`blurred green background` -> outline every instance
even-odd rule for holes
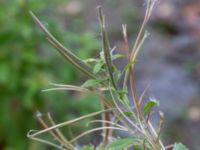
[[[59,7],[68,1],[55,1],[51,0],[47,1],[31,0],[4,0],[0,2],[0,102],[0,149],[5,150],[12,150],[32,149],[31,141],[27,139],[26,135],[29,129],[36,128],[37,122],[34,113],[39,110],[45,113],[49,111],[55,112],[54,117],[61,121],[65,120],[68,117],[73,117],[73,114],[82,114],[90,112],[99,107],[97,103],[90,104],[90,100],[94,97],[85,95],[79,95],[72,98],[73,93],[64,93],[60,92],[42,93],[41,90],[48,87],[48,82],[50,82],[74,84],[79,83],[82,77],[50,46],[41,32],[34,23],[29,13],[30,10],[37,14],[50,31],[62,42],[70,48],[77,48],[73,52],[77,54],[82,58],[86,58],[100,48],[100,43],[95,39],[93,34],[89,31],[82,32],[84,29],[84,24],[82,16],[72,16],[66,16],[66,13],[59,12]],[[67,18],[70,23],[66,26],[60,23],[60,15]],[[81,101],[77,103],[78,99],[86,99]]]
[[[30,129],[36,129],[41,128],[38,124],[34,114],[39,110],[44,114],[50,111],[57,122],[61,122],[74,117],[92,112],[99,108],[96,95],[78,94],[71,92],[53,92],[47,93],[41,92],[42,89],[49,88],[48,82],[72,84],[80,85],[85,77],[78,72],[57,53],[48,43],[42,33],[34,23],[29,13],[29,10],[33,11],[56,38],[80,57],[84,59],[90,56],[98,57],[97,51],[101,49],[101,43],[99,34],[97,14],[95,9],[97,5],[102,4],[105,11],[106,18],[111,39],[111,45],[117,45],[119,51],[123,50],[121,27],[121,23],[127,23],[130,36],[134,38],[139,28],[144,12],[143,2],[136,0],[109,0],[105,1],[91,0],[60,0],[56,1],[52,0],[46,0],[42,1],[36,0],[1,0],[0,3],[0,149],[4,150],[45,149],[40,145],[30,140],[25,136]],[[154,82],[152,88],[149,92],[151,97],[152,92],[161,101],[161,105],[166,115],[166,125],[163,136],[167,143],[178,141],[184,142],[194,150],[198,145],[198,134],[199,128],[196,124],[200,122],[200,113],[199,94],[195,94],[199,91],[200,64],[199,59],[200,53],[198,52],[199,46],[200,29],[194,23],[198,18],[199,9],[195,10],[192,5],[200,5],[197,1],[190,2],[186,0],[181,2],[177,0],[161,3],[156,10],[148,29],[154,34],[144,47],[145,51],[142,50],[136,71],[138,78],[139,92],[149,83],[146,79],[150,78]],[[186,72],[190,76],[182,76]],[[173,100],[177,100],[175,108]],[[195,139],[191,140],[194,134]],[[80,125],[77,130],[81,130]],[[177,85],[175,81],[179,81]]]

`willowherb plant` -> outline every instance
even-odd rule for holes
[[[105,18],[99,5],[98,9],[98,13],[101,31],[102,41],[102,50],[99,58],[90,58],[86,60],[82,60],[65,47],[58,41],[55,38],[45,27],[37,17],[31,12],[30,13],[37,24],[45,34],[47,39],[53,47],[54,47],[77,69],[87,76],[89,79],[81,85],[77,86],[73,85],[67,85],[50,83],[54,87],[43,91],[62,90],[71,90],[79,92],[94,92],[99,95],[102,110],[71,120],[59,124],[55,124],[50,114],[48,114],[48,119],[50,123],[50,126],[43,120],[40,113],[37,114],[37,118],[44,128],[43,130],[31,130],[27,135],[30,139],[47,144],[56,148],[64,150],[64,149],[71,150],[79,149],[90,150],[94,149],[101,150],[125,150],[129,148],[136,150],[165,150],[171,148],[174,150],[187,150],[187,148],[181,144],[176,144],[165,146],[164,145],[160,138],[160,132],[163,125],[164,116],[162,112],[159,110],[160,120],[157,127],[153,127],[150,118],[152,108],[159,104],[155,99],[151,99],[143,105],[141,105],[146,89],[139,98],[138,96],[135,84],[134,68],[137,55],[143,43],[148,36],[148,32],[145,31],[145,27],[152,13],[153,9],[158,0],[147,0],[146,11],[144,19],[132,49],[131,50],[128,43],[127,30],[126,25],[122,25],[123,36],[125,47],[126,55],[116,54],[113,53],[114,49],[111,49],[109,43],[105,26]],[[80,121],[98,115],[102,115],[102,120],[93,120],[87,123],[89,124],[94,123],[102,123],[102,127],[97,127],[84,132],[70,139],[66,139],[59,129],[64,126],[68,126]],[[74,144],[76,141],[86,135],[99,130],[102,130],[102,141],[97,147],[89,146],[83,147],[81,148]],[[123,58],[128,60],[122,71],[118,70],[116,66],[115,67],[112,61],[119,58]],[[113,130],[116,130],[125,132],[127,136],[126,138],[115,138],[113,135]],[[45,140],[39,136],[45,133],[49,133],[55,140],[53,141]],[[134,107],[131,106],[131,100],[134,104]],[[119,83],[123,81],[123,85]],[[129,99],[129,92],[131,96]]]

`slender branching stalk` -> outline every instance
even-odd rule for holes
[[[50,33],[32,11],[30,13],[36,23],[44,33],[50,44],[61,54],[65,57],[67,61],[73,65],[78,70],[85,74],[89,79],[81,85],[70,85],[51,83],[49,84],[53,87],[42,91],[46,92],[51,91],[62,90],[88,93],[86,92],[94,92],[98,95],[102,110],[61,123],[55,123],[50,114],[46,115],[50,124],[46,123],[41,116],[37,117],[44,129],[40,130],[32,130],[26,135],[31,139],[54,147],[58,149],[63,149],[72,150],[77,149],[77,145],[73,144],[78,140],[87,135],[97,131],[103,131],[103,135],[102,142],[97,146],[96,150],[116,150],[114,149],[126,150],[129,148],[137,148],[143,150],[164,150],[168,149],[174,145],[164,146],[160,138],[161,131],[163,124],[164,117],[163,113],[159,110],[160,120],[157,128],[152,125],[150,119],[152,112],[152,108],[158,104],[156,100],[151,99],[142,106],[142,101],[147,90],[148,86],[144,90],[139,98],[135,82],[134,68],[137,56],[142,46],[149,34],[145,29],[153,10],[158,0],[147,0],[145,16],[138,34],[135,41],[132,49],[130,51],[129,40],[127,34],[127,26],[122,24],[122,33],[125,47],[124,49],[126,57],[120,54],[114,54],[113,52],[116,47],[111,50],[105,25],[105,18],[100,5],[98,8],[98,14],[102,39],[102,50],[100,53],[100,58],[90,58],[86,60],[81,59],[66,48]],[[67,139],[60,130],[60,128],[72,125],[86,119],[102,114],[102,119],[89,121],[86,125],[85,129],[91,124],[96,124],[100,123],[102,126],[87,130],[77,135],[70,139]],[[117,69],[117,66],[113,65],[113,60],[120,58],[126,59],[127,63],[122,71]],[[113,136],[114,131],[124,132],[127,136],[126,138],[119,139]],[[53,137],[54,141],[48,141],[40,136],[47,133]],[[131,100],[134,104],[134,107],[131,106]],[[121,81],[123,81],[123,85],[119,86]],[[174,144],[177,146],[183,146],[179,144]],[[132,97],[129,97],[130,93]]]

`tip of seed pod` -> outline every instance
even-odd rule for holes
[[[161,118],[164,118],[164,113],[161,111],[159,111],[159,114]]]
[[[102,7],[103,6],[99,5],[95,8],[97,9],[101,9]]]
[[[42,113],[40,111],[36,111],[35,114],[36,118],[38,118],[42,117]]]

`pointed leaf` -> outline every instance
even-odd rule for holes
[[[125,112],[123,113],[128,117],[130,117],[134,115],[134,113],[130,111]]]
[[[84,146],[82,150],[93,150],[93,147],[91,146]]]
[[[134,138],[126,138],[124,139],[118,139],[114,141],[110,144],[107,144],[109,145],[105,148],[115,150],[120,150],[128,147],[134,143]]]
[[[159,103],[157,100],[153,99],[152,99],[148,101],[145,105],[143,109],[143,112],[146,116],[146,114],[150,113],[151,109],[155,106],[160,104]]]
[[[89,58],[84,60],[82,60],[86,63],[91,63],[95,62],[95,63],[99,61],[101,59]]]
[[[102,63],[104,62],[99,62],[94,66],[93,73],[96,74],[100,71],[104,64]]]
[[[92,79],[88,80],[84,83],[83,84],[81,87],[87,88],[85,87],[91,87],[101,83],[102,82],[104,81],[102,80],[97,80]]]
[[[120,58],[124,58],[125,56],[121,54],[115,54],[111,56],[112,60],[115,60]]]
[[[133,146],[134,150],[144,150],[148,150],[143,148],[145,147],[142,146],[136,145],[138,146]]]
[[[55,87],[51,88],[48,89],[42,90],[44,92],[52,91],[61,90],[69,90],[74,91],[85,92],[89,92],[89,90],[85,88],[73,85],[68,85],[64,84],[66,85],[62,84],[51,83],[49,83]]]
[[[128,71],[131,67],[132,65],[136,63],[136,61],[132,61],[130,62],[125,66],[124,71]]]

